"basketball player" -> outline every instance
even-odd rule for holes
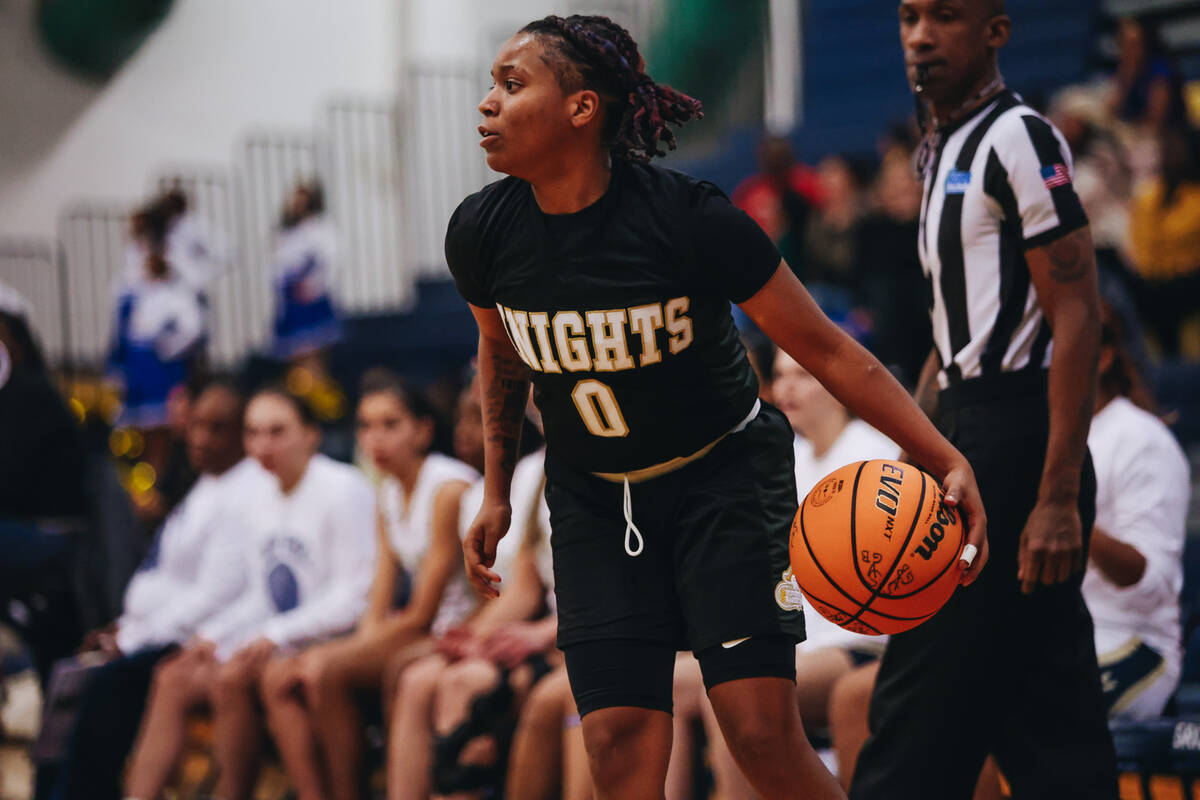
[[[1061,134],[1005,87],[998,69],[997,52],[1007,41],[1012,27],[1001,0],[901,0],[898,15],[908,77],[926,116],[927,135],[918,158],[926,182],[918,245],[927,281],[935,346],[922,373],[918,394],[945,433],[972,460],[988,511],[993,563],[978,583],[958,592],[935,618],[912,631],[892,637],[882,662],[870,709],[871,736],[861,754],[850,793],[852,798],[968,798],[989,749],[1019,798],[1116,798],[1115,758],[1101,700],[1091,621],[1079,591],[1094,512],[1095,480],[1086,444],[1096,387],[1099,329],[1095,262],[1087,220],[1071,183],[1071,154]]]
[[[630,34],[604,17],[548,17],[529,24],[503,46],[493,68],[494,85],[479,106],[488,165],[510,176],[465,199],[449,222],[447,261],[481,328],[479,359],[486,435],[485,499],[463,545],[468,573],[482,593],[496,595],[493,555],[512,518],[508,490],[517,455],[527,387],[532,376],[547,440],[546,473],[561,646],[580,713],[596,792],[600,798],[661,798],[670,747],[672,672],[677,648],[696,652],[722,729],[739,764],[762,797],[843,797],[805,738],[794,700],[794,646],[804,636],[800,607],[774,600],[788,565],[787,540],[797,505],[790,426],[780,412],[758,400],[756,381],[731,319],[730,300],[856,413],[917,455],[970,517],[972,551],[964,552],[962,581],[971,582],[985,558],[985,520],[971,469],[878,362],[824,316],[761,229],[713,186],[647,163],[674,139],[666,124],[698,117],[700,103],[652,80]]]

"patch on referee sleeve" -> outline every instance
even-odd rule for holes
[[[951,170],[947,176],[945,184],[945,192],[947,195],[958,194],[964,194],[969,186],[971,179],[971,172],[962,170]]]
[[[1047,188],[1052,189],[1061,186],[1069,185],[1071,182],[1070,174],[1065,165],[1061,163],[1056,163],[1041,168],[1040,174],[1044,181]]]

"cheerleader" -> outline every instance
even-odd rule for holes
[[[276,303],[274,329],[274,355],[281,360],[295,362],[319,356],[320,352],[338,340],[341,330],[332,299],[332,284],[337,250],[336,237],[324,212],[323,191],[319,183],[314,181],[298,185],[287,202],[274,249],[272,272]]]
[[[171,266],[165,254],[161,232],[152,226],[138,229],[146,252],[137,279],[120,281],[117,289],[112,342],[107,363],[107,374],[124,387],[123,410],[117,424],[138,429],[145,438],[145,460],[160,474],[165,466],[170,442],[168,423],[168,398],[188,380],[193,358],[198,352],[206,333],[204,312],[196,292]],[[144,220],[134,225],[152,224]]]

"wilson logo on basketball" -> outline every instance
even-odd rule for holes
[[[945,526],[952,524],[956,521],[953,511],[944,505],[940,505],[937,512],[937,521],[932,524],[927,535],[923,537],[922,543],[916,548],[915,554],[928,561],[936,551],[945,534]]]
[[[812,491],[809,498],[812,505],[816,507],[822,506],[830,500],[843,489],[844,481],[836,478],[832,478],[825,481]]]

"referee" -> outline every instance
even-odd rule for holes
[[[908,78],[925,116],[927,135],[918,159],[926,183],[918,244],[927,284],[935,347],[923,370],[917,398],[974,467],[988,514],[991,562],[974,585],[960,589],[941,613],[920,627],[890,639],[869,708],[871,736],[861,755],[850,793],[852,800],[970,798],[985,757],[992,752],[1018,798],[1116,800],[1115,757],[1104,714],[1091,622],[1079,590],[1094,513],[1095,479],[1086,445],[1096,381],[1100,326],[1093,250],[1086,217],[1071,183],[1071,155],[1061,134],[1002,84],[996,57],[1012,30],[1002,0],[901,0],[898,16]]]

